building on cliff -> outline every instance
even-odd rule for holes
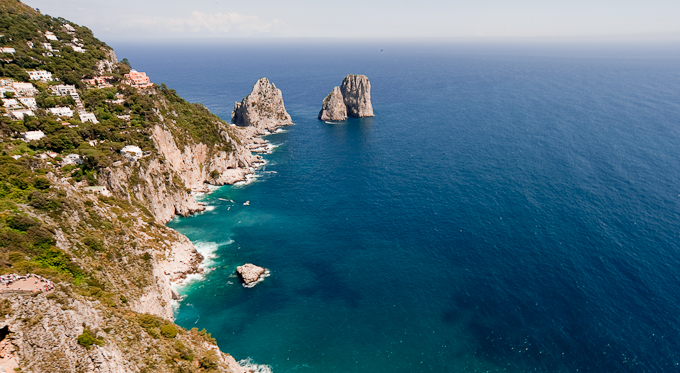
[[[135,88],[142,89],[151,87],[153,85],[150,81],[149,77],[143,72],[139,72],[135,70],[131,70],[130,73],[124,75],[125,79],[125,83]]]

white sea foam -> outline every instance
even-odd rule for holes
[[[204,280],[206,275],[215,269],[215,260],[217,257],[216,253],[219,247],[223,245],[228,245],[234,242],[231,239],[223,243],[207,242],[199,242],[195,243],[196,250],[202,255],[204,259],[199,266],[203,271],[200,273],[188,274],[185,279],[184,279],[172,284],[173,289],[177,291],[181,290],[184,287],[192,283]]]
[[[273,371],[271,366],[263,364],[258,364],[254,362],[251,358],[246,358],[248,359],[240,360],[239,363],[242,366],[248,371],[255,373],[272,373]]]

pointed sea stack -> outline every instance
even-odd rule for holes
[[[256,127],[260,129],[272,130],[279,126],[289,125],[293,124],[292,120],[285,108],[281,90],[277,89],[274,84],[269,82],[267,78],[261,78],[254,86],[252,92],[240,102],[236,102],[232,116],[232,123],[241,126]]]
[[[371,87],[368,77],[364,75],[355,75],[351,74],[346,76],[343,81],[341,88],[341,90],[347,110],[348,115],[354,117],[374,117],[370,93]]]
[[[339,87],[335,86],[333,90],[324,100],[323,104],[322,109],[319,113],[319,119],[325,121],[339,121],[347,119],[347,109],[344,102],[343,96]]]
[[[370,91],[371,88],[369,79],[364,75],[358,75],[350,74],[345,77],[341,87],[334,87],[333,91],[325,98],[319,116],[319,120],[330,121],[338,121],[346,119],[347,116],[358,117],[370,117],[374,116],[371,100]]]

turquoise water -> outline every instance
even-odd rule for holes
[[[212,210],[170,223],[210,256],[206,275],[182,289],[184,297],[175,315],[180,326],[209,329],[222,349],[241,359],[267,365],[275,372],[425,372],[530,371],[647,372],[676,371],[680,362],[680,302],[678,229],[680,225],[680,75],[677,55],[627,59],[625,54],[591,56],[592,50],[560,56],[552,52],[400,46],[362,46],[344,49],[299,45],[262,45],[197,46],[179,57],[173,48],[116,48],[120,57],[129,57],[133,66],[227,119],[235,102],[247,94],[256,80],[264,75],[282,89],[286,106],[296,124],[266,139],[277,146],[251,184],[223,187],[202,199]],[[364,73],[371,79],[375,117],[331,126],[315,119],[324,96],[348,73]],[[243,288],[234,276],[235,266],[250,262],[269,268],[271,275],[252,289]]]

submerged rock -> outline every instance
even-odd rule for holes
[[[319,114],[319,119],[326,121],[336,121],[345,120],[347,117],[347,109],[344,102],[343,96],[339,87],[336,86],[328,96],[324,99],[322,108]]]
[[[263,129],[270,130],[280,126],[293,124],[292,120],[285,108],[281,90],[277,89],[274,84],[269,82],[267,78],[261,78],[254,86],[252,92],[241,101],[236,103],[232,115],[232,123],[241,126],[251,126]]]
[[[364,75],[358,75],[350,74],[345,77],[341,86],[341,91],[347,111],[347,115],[354,117],[374,117],[370,93],[371,87],[368,77]]]
[[[251,263],[248,263],[237,267],[237,271],[245,285],[257,282],[266,272],[265,268],[260,267],[255,265]]]

